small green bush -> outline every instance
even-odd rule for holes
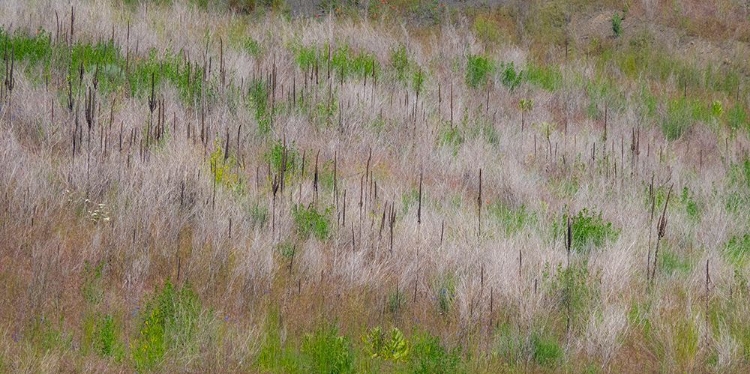
[[[400,45],[399,47],[391,51],[390,61],[391,67],[395,70],[397,78],[402,81],[405,79],[409,66],[409,61],[407,51],[405,45]]]
[[[303,237],[306,238],[312,235],[319,240],[327,240],[330,236],[330,220],[328,216],[330,213],[330,208],[321,214],[313,206],[306,208],[302,206],[295,205],[292,210],[293,219],[298,233]]]
[[[408,358],[410,347],[408,340],[404,336],[402,332],[397,328],[393,327],[388,335],[378,326],[369,330],[362,338],[367,354],[372,358],[379,358],[392,361],[402,361]]]
[[[478,88],[484,86],[487,82],[492,73],[493,67],[492,62],[486,56],[478,55],[467,55],[466,80],[466,84],[472,88]]]
[[[615,37],[617,38],[621,36],[623,31],[622,27],[622,23],[624,19],[624,18],[620,13],[616,12],[612,17],[611,20],[612,26],[612,30]]]
[[[511,62],[509,63],[501,63],[499,67],[500,75],[500,79],[501,83],[511,91],[518,87],[521,83],[523,78],[523,73],[516,70],[515,65]]]
[[[597,213],[590,212],[586,207],[577,213],[577,215],[571,216],[571,224],[572,238],[571,249],[578,252],[587,253],[593,248],[600,247],[609,241],[614,240],[619,236],[619,230],[613,227],[612,223],[603,220],[601,212]],[[562,222],[555,224],[553,228],[557,235],[562,235],[564,238],[567,228],[567,223],[568,215],[564,213]]]

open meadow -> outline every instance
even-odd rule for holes
[[[0,372],[250,372],[254,373],[749,372],[750,365],[750,1],[562,0],[541,1],[331,0],[0,0]]]

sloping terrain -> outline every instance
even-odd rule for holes
[[[246,4],[232,2],[75,0],[70,3],[46,1],[0,3],[0,301],[0,372],[139,372],[384,373],[611,372],[746,372],[750,365],[750,134],[746,5],[729,0],[680,8],[646,1],[626,6],[613,1],[449,2],[420,1],[336,2],[337,10],[323,16],[293,0]]]

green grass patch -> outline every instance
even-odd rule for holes
[[[525,80],[532,84],[551,92],[557,90],[562,87],[563,81],[562,73],[557,66],[529,64],[524,72],[524,76]]]
[[[659,260],[659,267],[661,271],[669,275],[682,274],[684,275],[689,273],[692,269],[692,262],[686,257],[675,252],[669,248],[664,247],[661,251]]]
[[[162,289],[155,292],[151,299],[147,302],[141,313],[141,318],[136,339],[132,344],[132,358],[137,371],[149,370],[157,366],[169,350],[184,346],[190,342],[195,335],[197,320],[202,308],[199,299],[189,286],[185,286],[179,289],[175,288],[168,280]]]
[[[536,216],[526,208],[523,204],[516,208],[511,207],[499,201],[488,206],[487,209],[488,214],[495,219],[500,226],[500,230],[506,235],[510,235],[521,231],[527,226],[536,223]]]
[[[564,352],[560,343],[557,339],[550,335],[534,334],[531,340],[533,358],[536,363],[542,366],[551,368],[557,366],[562,360],[564,356]]]
[[[412,338],[413,343],[409,360],[407,364],[407,372],[417,374],[440,374],[457,373],[462,372],[460,367],[461,361],[460,349],[458,347],[450,349],[441,344],[440,339],[426,332],[418,332]]]
[[[319,240],[326,240],[331,236],[330,207],[321,213],[316,210],[316,208],[311,206],[307,208],[303,206],[295,205],[292,210],[292,214],[296,229],[299,235],[305,238],[307,238],[312,235]]]
[[[750,233],[744,233],[746,234],[732,236],[724,246],[724,255],[733,263],[740,266],[745,264],[750,253]]]

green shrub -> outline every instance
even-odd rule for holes
[[[609,241],[614,240],[619,236],[619,230],[613,227],[612,223],[603,220],[601,212],[597,213],[589,212],[588,208],[584,208],[575,215],[570,217],[571,221],[572,240],[571,249],[578,252],[587,253],[593,248],[600,247]],[[567,229],[567,225],[568,215],[564,213],[562,222],[555,223],[553,229],[557,237],[559,235],[564,237]]]
[[[666,115],[661,124],[662,130],[666,138],[671,141],[678,139],[691,128],[693,124],[693,120],[690,106],[687,100],[683,98],[670,100],[668,103]]]
[[[500,75],[500,80],[502,84],[510,90],[514,90],[516,88],[521,84],[523,77],[522,72],[516,70],[515,65],[512,62],[508,63],[501,63],[499,67]]]
[[[285,146],[282,142],[277,140],[278,141],[273,142],[269,151],[265,154],[264,159],[271,164],[271,167],[275,170],[281,170],[284,162],[284,155],[286,155],[286,162],[285,164],[287,172],[293,172],[297,169],[298,159],[300,158],[299,153],[296,149],[294,143]]]
[[[492,73],[493,68],[492,63],[486,56],[478,55],[467,55],[466,80],[466,84],[472,88],[478,88],[484,86],[487,82]]]
[[[242,192],[244,188],[242,181],[239,175],[235,170],[237,166],[237,162],[233,154],[227,157],[224,153],[225,149],[220,139],[217,138],[214,143],[214,149],[210,155],[209,162],[210,169],[216,184],[224,187],[235,192]]]
[[[390,61],[391,67],[395,70],[397,78],[402,81],[405,79],[409,66],[409,61],[406,48],[404,45],[400,45],[399,47],[391,51]]]
[[[157,291],[147,303],[141,312],[142,319],[138,329],[138,334],[132,346],[132,355],[134,364],[139,371],[155,367],[169,350],[183,346],[191,341],[195,333],[197,319],[201,311],[201,305],[197,296],[188,285],[177,290],[168,280],[161,291]]]
[[[570,326],[573,331],[584,327],[587,321],[589,312],[599,295],[597,285],[597,280],[589,272],[587,263],[572,263],[568,267],[564,267],[559,263],[554,275],[550,274],[550,270],[549,265],[545,265],[543,272],[543,283],[545,286],[546,293],[554,303],[556,310],[570,320]]]
[[[684,187],[682,191],[680,200],[685,207],[685,211],[688,216],[689,217],[694,220],[698,220],[700,217],[700,208],[693,195],[689,191],[688,187]]]
[[[428,333],[416,333],[412,338],[413,344],[408,363],[408,372],[416,374],[426,374],[455,373],[459,372],[459,366],[461,362],[460,354],[460,350],[457,348],[450,350],[445,348],[441,343],[439,338]]]
[[[406,304],[406,296],[402,290],[396,289],[396,290],[388,294],[388,301],[387,305],[388,311],[392,314],[398,314],[403,306]]]
[[[624,19],[624,18],[620,13],[616,12],[612,17],[611,20],[612,26],[612,30],[615,37],[620,37],[622,34],[623,29],[622,28],[622,23]]]
[[[519,328],[509,323],[503,323],[499,328],[495,340],[495,348],[494,353],[506,363],[512,367],[524,363],[533,352],[526,338],[522,334]]]
[[[320,54],[318,50],[315,46],[301,46],[296,49],[295,54],[295,60],[297,64],[301,70],[306,71],[313,69],[318,62]]]
[[[303,237],[306,238],[312,235],[319,240],[327,240],[330,236],[330,220],[328,216],[330,213],[330,208],[323,213],[319,213],[315,208],[311,206],[307,208],[297,205],[295,205],[292,210],[293,219],[298,233]]]

